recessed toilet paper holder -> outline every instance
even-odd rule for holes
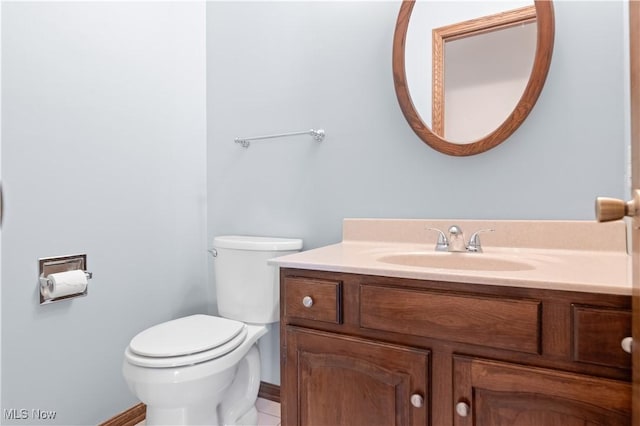
[[[77,254],[73,255],[43,258],[39,259],[39,287],[38,289],[40,305],[88,295],[88,284],[82,292],[70,294],[59,297],[52,297],[49,293],[53,288],[53,282],[49,279],[49,275],[64,272],[79,270],[83,271],[88,281],[94,275],[86,270],[86,254]]]

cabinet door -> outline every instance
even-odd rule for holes
[[[388,426],[427,425],[429,396],[428,389],[429,352],[387,344],[377,343],[362,339],[305,330],[293,327],[286,327],[286,357],[283,370],[282,425],[327,426],[371,426],[375,425]]]
[[[570,373],[477,359],[454,355],[454,426],[461,426],[604,426],[630,425],[631,395],[630,383]]]

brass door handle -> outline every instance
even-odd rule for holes
[[[638,215],[640,208],[640,190],[633,190],[633,200],[628,201],[613,198],[601,197],[597,197],[595,204],[596,217],[599,222],[604,222],[622,219],[624,216],[632,217]]]

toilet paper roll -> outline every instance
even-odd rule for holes
[[[49,289],[49,296],[52,298],[56,298],[76,294],[83,293],[86,289],[88,282],[86,274],[81,270],[75,270],[64,272],[51,274],[47,276],[48,280],[52,283]]]

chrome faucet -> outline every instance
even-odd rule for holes
[[[425,229],[435,231],[439,233],[438,239],[435,247],[435,251],[444,252],[450,251],[449,250],[449,243],[447,238],[445,234],[440,230],[436,228],[432,228],[428,227]]]
[[[449,247],[448,252],[464,252],[467,248],[464,239],[464,235],[462,230],[458,225],[453,225],[448,228],[449,236]]]
[[[436,228],[427,228],[425,229],[438,232],[439,234],[435,249],[436,251],[445,252],[460,252],[481,253],[482,249],[479,234],[483,232],[493,232],[495,229],[481,229],[472,234],[468,244],[465,243],[464,234],[461,228],[457,225],[453,225],[448,228],[449,236],[448,239],[444,232]]]
[[[469,252],[480,253],[483,251],[481,245],[479,234],[483,232],[492,232],[495,230],[493,229],[481,229],[472,234],[467,247],[467,251]]]

